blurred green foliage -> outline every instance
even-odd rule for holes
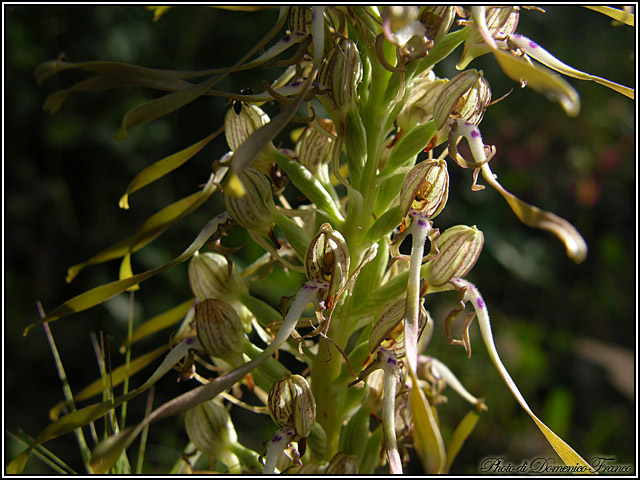
[[[70,61],[113,60],[160,68],[201,69],[230,65],[261,38],[278,14],[271,10],[247,13],[192,6],[174,8],[154,24],[151,13],[135,5],[5,5],[5,244],[4,413],[6,458],[12,458],[20,449],[7,435],[6,431],[36,434],[48,424],[48,409],[62,398],[60,383],[42,330],[22,338],[23,328],[37,319],[36,299],[49,310],[84,290],[117,277],[117,261],[85,270],[70,286],[65,283],[66,269],[132,233],[156,210],[192,192],[207,179],[211,162],[227,151],[223,137],[211,143],[187,165],[131,197],[129,212],[118,209],[118,201],[131,178],[145,166],[202,138],[220,126],[227,107],[222,99],[204,97],[182,110],[131,131],[128,141],[117,145],[112,138],[125,111],[159,93],[137,88],[71,95],[55,117],[40,110],[46,95],[81,78],[73,71],[37,86],[31,73],[40,62],[57,58],[63,52]],[[582,110],[578,118],[567,118],[559,106],[507,79],[488,55],[470,64],[486,73],[495,99],[514,89],[505,100],[489,108],[482,124],[483,139],[498,148],[492,167],[503,185],[521,198],[572,221],[591,248],[584,264],[576,265],[566,258],[562,245],[548,234],[523,227],[495,191],[470,192],[471,172],[451,167],[450,203],[438,222],[441,229],[458,223],[475,224],[486,234],[485,250],[469,278],[480,288],[491,312],[496,343],[508,368],[536,413],[588,460],[597,453],[615,457],[619,463],[633,464],[636,449],[634,401],[613,387],[604,369],[576,354],[576,340],[585,336],[632,351],[636,343],[636,265],[634,176],[636,165],[634,103],[601,86],[570,79],[581,95]],[[484,397],[489,408],[454,463],[452,473],[477,475],[479,459],[496,454],[514,462],[551,454],[551,450],[529,418],[519,408],[491,366],[476,329],[472,328],[473,355],[469,360],[462,349],[449,346],[438,322],[429,353],[444,360],[473,394]],[[550,6],[545,13],[522,11],[519,30],[576,68],[634,87],[634,28],[613,26],[606,17],[577,7]],[[96,308],[51,326],[74,392],[99,376],[89,333],[108,335],[113,366],[124,361],[116,348],[127,333],[128,297],[123,295]],[[207,220],[224,209],[217,196],[132,258],[136,273],[166,262],[184,249]],[[190,297],[185,264],[147,282],[135,296],[136,324]],[[164,473],[178,458],[187,438],[178,417],[151,427],[147,459],[149,472]],[[269,419],[232,409],[241,441],[258,450]],[[81,473],[82,463],[72,434],[46,445]],[[235,92],[247,87],[261,91],[260,79],[253,72],[233,74],[218,87]],[[451,393],[448,404],[439,410],[442,425],[456,425],[467,411],[461,400]],[[429,297],[432,317],[442,319],[456,301],[455,294]],[[156,388],[156,405],[182,389],[167,377]],[[251,289],[277,305],[276,291],[271,280]],[[454,54],[436,74],[452,77],[458,56]],[[32,458],[25,473],[50,473],[48,468]],[[130,405],[131,421],[141,418],[144,400]],[[224,244],[239,247],[246,239],[236,232]],[[149,351],[156,344],[142,341],[133,354]],[[278,287],[290,280],[278,274]],[[265,71],[266,81],[276,73]]]

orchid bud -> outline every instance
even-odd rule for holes
[[[369,352],[374,353],[379,346],[385,350],[394,352],[398,359],[405,356],[404,328],[403,320],[405,315],[406,299],[404,298],[395,302],[385,309],[383,313],[378,317],[373,326],[369,338]],[[427,324],[428,313],[421,304],[418,320],[418,325],[419,337]]]
[[[427,282],[433,286],[442,286],[456,278],[463,278],[475,264],[481,252],[484,240],[483,233],[474,226],[470,227],[463,225],[459,225],[450,228],[441,233],[436,242],[439,252],[435,258],[427,264]]]
[[[318,72],[317,81],[321,88],[327,90],[326,94],[319,95],[318,98],[323,106],[332,117],[337,116],[344,116],[349,109],[354,105],[357,99],[357,87],[362,77],[362,65],[359,53],[355,43],[347,38],[341,38],[335,46],[328,51]]]
[[[223,299],[237,311],[242,321],[243,329],[247,332],[251,331],[251,323],[253,316],[249,310],[243,305],[239,299],[242,294],[246,292],[246,288],[233,263],[229,264],[227,260],[223,255],[212,252],[196,252],[189,263],[188,272],[189,282],[194,296],[201,301],[210,298]]]
[[[242,321],[234,308],[221,300],[209,298],[195,305],[196,332],[198,339],[208,354],[214,357],[224,359],[242,352],[245,338],[242,328]]]
[[[302,32],[311,35],[312,33],[312,12],[310,7],[297,5],[293,5],[289,7],[289,14],[288,18],[289,30],[292,32]]]
[[[274,219],[276,212],[275,204],[273,200],[271,183],[267,177],[257,169],[252,167],[247,167],[237,175],[245,189],[245,195],[238,197],[231,195],[224,195],[225,203],[227,211],[236,222],[242,226],[248,229],[266,233],[274,223]]]
[[[317,118],[319,128],[312,126],[307,127],[296,144],[295,149],[300,163],[308,169],[313,175],[324,183],[329,183],[329,177],[328,170],[326,165],[330,162],[334,140],[330,135],[336,136],[335,126],[331,120],[322,118]],[[326,131],[326,134],[319,130],[321,128]]]
[[[399,199],[401,210],[405,216],[410,211],[419,212],[425,215],[430,219],[435,218],[442,210],[446,204],[448,198],[449,182],[449,177],[446,160],[420,162],[409,172],[401,189]]]
[[[390,305],[380,316],[376,321],[373,326],[369,336],[369,352],[374,353],[384,340],[400,336],[403,332],[403,328],[401,325],[404,316],[406,301],[404,298]]]
[[[224,123],[225,129],[225,136],[229,147],[234,153],[240,147],[253,132],[270,122],[269,116],[258,107],[254,105],[244,103],[240,103],[241,107],[238,114],[235,107],[230,109],[226,114]],[[271,153],[266,150],[275,150],[273,143],[268,143],[265,149],[258,154],[250,164],[264,172],[268,172],[269,166],[272,162]]]
[[[381,14],[382,20],[382,30],[386,39],[399,47],[399,52],[402,57],[402,63],[405,65],[412,61],[427,55],[433,46],[433,42],[426,36],[427,30],[423,24],[418,20],[419,10],[417,6],[387,6],[382,8]]]
[[[406,26],[417,19],[418,17],[419,10],[417,6],[383,6],[381,9],[381,17],[384,22],[388,22],[390,29],[394,32]]]
[[[485,19],[488,30],[492,38],[498,41],[504,40],[515,32],[519,19],[519,7],[515,6],[495,6],[493,7],[485,7]],[[489,52],[490,48],[486,44],[477,28],[472,28],[465,42],[463,52],[460,60],[456,66],[457,70],[462,70],[474,59]]]
[[[192,291],[197,299],[202,301],[208,298],[220,298],[229,299],[236,298],[238,293],[244,290],[244,286],[238,273],[233,265],[231,267],[231,274],[229,274],[229,265],[227,259],[222,255],[212,252],[206,252],[204,253],[196,252],[189,263],[188,272],[189,281]]]
[[[432,118],[435,103],[447,82],[446,79],[437,79],[433,71],[429,71],[426,75],[418,77],[413,82],[406,104],[398,115],[396,120],[399,128],[405,132],[418,125],[423,124]]]
[[[224,123],[225,127],[225,135],[229,148],[235,152],[246,139],[257,129],[265,125],[270,121],[269,116],[258,107],[250,104],[242,103],[242,108],[238,114],[233,107],[226,114]]]
[[[491,90],[488,82],[484,77],[482,71],[468,70],[450,80],[444,87],[435,103],[433,116],[438,130],[442,128],[450,117],[459,118],[468,123],[479,124],[491,100]]]
[[[326,223],[321,226],[318,234],[312,239],[305,258],[305,271],[308,279],[317,281],[327,284],[326,291],[326,295],[331,296],[339,292],[346,283],[349,272],[350,257],[345,239],[340,232],[333,229],[329,223]]]
[[[353,475],[357,474],[357,457],[354,455],[350,455],[340,452],[332,458],[327,468],[326,473],[328,475]]]
[[[382,8],[381,15],[383,23],[383,31],[387,40],[401,48],[399,51],[403,59],[405,65],[414,60],[426,56],[429,49],[433,47],[433,42],[426,36],[426,28],[418,19],[419,10],[417,6],[386,6]]]
[[[419,18],[420,22],[426,27],[426,36],[436,44],[446,35],[452,25],[455,18],[455,10],[453,6],[425,6],[420,9]]]
[[[307,381],[301,375],[291,375],[290,372],[286,372],[281,380],[275,381],[269,392],[267,404],[271,416],[275,423],[280,427],[292,427],[299,437],[308,437],[315,422],[316,416],[316,404]]]
[[[215,400],[209,400],[189,410],[185,414],[185,426],[188,437],[198,450],[213,458],[227,458],[229,447],[233,444],[237,442],[237,435],[229,414],[224,406]]]

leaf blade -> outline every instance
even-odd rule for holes
[[[119,204],[120,208],[129,209],[128,197],[134,192],[155,181],[181,166],[193,157],[213,139],[225,129],[222,127],[196,143],[180,151],[170,155],[156,162],[143,170],[135,176],[128,186],[125,193],[121,198]]]
[[[414,425],[413,437],[416,451],[427,474],[437,474],[443,472],[446,464],[446,456],[444,444],[438,425],[427,399],[419,386],[418,380],[413,370],[409,366],[408,370],[412,380],[412,386],[410,391],[411,413]]]
[[[205,226],[190,246],[178,257],[164,265],[130,277],[99,286],[76,296],[61,305],[52,311],[45,317],[37,322],[32,324],[25,329],[24,336],[28,335],[34,328],[44,323],[48,323],[95,306],[135,285],[188,259],[200,248],[217,229],[219,225],[227,221],[230,216],[225,212],[212,220]]]
[[[134,253],[150,243],[172,225],[201,206],[215,191],[217,187],[215,183],[219,180],[211,177],[203,189],[171,204],[156,213],[146,220],[135,235],[106,248],[83,263],[74,265],[68,269],[66,280],[68,284],[87,266],[96,265],[114,259],[122,257],[128,253]],[[226,171],[221,170],[217,173],[220,180]]]

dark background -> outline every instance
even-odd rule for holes
[[[23,328],[37,320],[36,299],[49,311],[76,294],[118,277],[118,261],[86,269],[72,284],[65,284],[66,269],[136,231],[145,219],[164,206],[191,193],[207,180],[210,164],[227,150],[224,139],[214,141],[182,168],[131,196],[129,211],[118,209],[118,201],[132,177],[146,166],[205,137],[222,124],[227,102],[209,96],[150,124],[131,129],[127,141],[117,145],[112,137],[126,111],[159,93],[139,88],[72,94],[54,117],[40,109],[48,94],[87,76],[69,71],[37,86],[31,73],[37,65],[64,52],[70,61],[113,60],[160,68],[195,70],[230,65],[264,35],[278,16],[276,11],[245,13],[198,7],[175,7],[156,23],[142,6],[5,5],[4,284],[4,384],[5,466],[21,449],[7,433],[23,431],[35,437],[48,423],[48,409],[63,398],[54,363],[42,328],[23,338]],[[440,229],[456,224],[476,225],[485,233],[485,250],[469,278],[480,288],[491,312],[496,344],[516,383],[538,416],[587,460],[598,454],[616,458],[618,463],[635,465],[636,438],[634,350],[637,342],[635,304],[636,293],[635,102],[597,84],[569,79],[581,95],[582,109],[578,118],[567,118],[559,106],[529,89],[521,89],[501,73],[493,59],[486,55],[468,66],[484,70],[496,99],[513,88],[510,97],[489,109],[481,125],[484,141],[498,148],[491,166],[504,186],[524,200],[564,217],[576,226],[590,246],[587,260],[578,266],[565,256],[564,247],[552,235],[522,226],[495,191],[470,192],[471,172],[452,167],[450,201],[438,220]],[[429,352],[449,365],[473,394],[484,397],[489,407],[453,465],[452,473],[477,474],[480,459],[498,455],[517,465],[525,459],[551,456],[550,448],[531,420],[515,402],[489,362],[476,327],[472,327],[473,356],[468,360],[462,348],[448,346],[439,322]],[[611,26],[609,18],[585,9],[553,6],[545,14],[523,11],[518,30],[576,68],[635,88],[635,33],[632,27]],[[50,325],[72,387],[76,392],[99,375],[89,333],[108,333],[114,366],[124,361],[116,348],[126,335],[129,296],[122,295],[95,308]],[[133,256],[135,273],[166,263],[187,247],[205,222],[224,209],[216,197]],[[147,281],[135,297],[135,324],[190,297],[185,264]],[[151,427],[146,471],[163,474],[176,461],[187,439],[178,417]],[[269,419],[232,410],[241,441],[257,450],[273,429]],[[231,76],[216,88],[236,92],[247,86],[261,92],[261,78],[274,79],[275,72],[262,69]],[[452,392],[446,392],[450,403],[438,408],[445,440],[469,408]],[[80,473],[84,472],[73,434],[45,444]],[[454,294],[427,299],[434,319],[441,319],[455,302]],[[157,385],[156,406],[185,388],[167,377]],[[461,49],[435,70],[437,75],[453,77]],[[276,303],[279,289],[268,282],[260,286],[260,295]],[[24,473],[51,473],[50,469],[32,456]],[[145,400],[130,403],[129,419],[139,419]],[[134,347],[134,356],[158,345],[158,337]],[[611,347],[606,354],[579,340],[589,339]],[[628,391],[611,381],[611,371],[617,372]],[[143,373],[132,379],[132,387],[145,381]],[[283,285],[293,291],[299,278]],[[232,237],[227,243],[240,245],[242,239]]]

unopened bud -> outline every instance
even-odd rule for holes
[[[233,307],[222,301],[217,299],[208,298],[196,305],[195,310],[196,331],[198,339],[209,355],[218,358],[227,358],[241,352],[243,348],[245,338],[242,326],[242,322],[239,316]]]
[[[449,81],[442,90],[435,104],[433,117],[438,130],[442,128],[450,117],[459,118],[468,123],[479,124],[491,100],[491,91],[488,81],[484,78],[483,73],[472,69],[461,73]]]
[[[453,6],[425,6],[420,9],[419,19],[426,29],[426,36],[436,44],[446,35],[452,25],[455,18],[455,11]]]
[[[405,356],[404,328],[403,320],[405,314],[406,300],[404,298],[391,304],[378,318],[375,322],[370,333],[369,340],[369,349],[370,353],[375,352],[378,347],[387,351],[393,352],[397,358],[401,358]],[[420,309],[418,323],[418,336],[421,336],[426,325],[428,313],[421,304]]]
[[[229,447],[237,441],[237,435],[229,414],[224,406],[214,400],[209,400],[189,410],[185,414],[185,429],[190,440],[196,447],[200,451],[213,458],[226,458]]]
[[[399,198],[400,206],[405,216],[410,210],[424,214],[430,219],[435,218],[442,210],[446,204],[448,198],[449,182],[449,176],[445,160],[421,162],[417,165],[409,172],[401,189]]]
[[[308,279],[318,281],[327,284],[326,291],[326,295],[331,296],[339,292],[346,283],[349,272],[350,258],[348,248],[345,240],[341,233],[333,229],[329,223],[326,223],[321,226],[318,234],[312,239],[305,258],[305,271]]]
[[[324,183],[329,183],[329,178],[327,165],[331,159],[331,154],[334,141],[330,135],[336,136],[335,126],[331,120],[322,118],[318,118],[319,127],[309,126],[305,130],[296,144],[295,149],[300,163],[308,169],[313,175]],[[325,134],[319,129],[323,129],[327,132]]]
[[[332,459],[327,467],[326,474],[331,475],[353,475],[357,474],[357,457],[354,455],[349,455],[345,453],[339,452]]]
[[[463,278],[475,264],[481,252],[484,240],[483,233],[474,226],[470,227],[463,225],[458,225],[448,229],[439,236],[436,242],[439,252],[433,260],[429,262],[427,269],[427,283],[434,286],[442,286],[456,278]]]
[[[302,32],[308,34],[312,34],[312,13],[310,7],[297,5],[293,5],[289,7],[289,14],[288,18],[289,30],[292,32]]]
[[[515,32],[519,21],[519,7],[515,6],[495,6],[493,7],[487,7],[485,13],[485,18],[486,24],[492,37],[499,40]]]
[[[247,139],[256,130],[270,122],[269,116],[257,106],[240,102],[235,104],[226,114],[224,123],[225,127],[225,134],[228,145],[232,152],[235,152]],[[269,165],[273,163],[270,150],[275,150],[275,146],[269,142],[266,147],[251,161],[251,165],[255,166],[264,172],[268,172]],[[242,107],[237,110],[238,105]]]
[[[268,395],[268,407],[271,417],[278,426],[283,427],[292,427],[297,435],[301,437],[308,437],[315,422],[316,416],[316,404],[307,381],[301,375],[292,375],[287,371],[282,379],[273,383]]]
[[[491,37],[498,41],[504,40],[515,32],[519,19],[519,7],[515,6],[494,6],[492,7],[485,7],[485,19],[488,30]],[[489,52],[490,48],[486,44],[477,28],[473,27],[470,32],[465,42],[463,52],[460,60],[456,66],[457,70],[462,70],[474,59]]]
[[[357,97],[357,87],[362,77],[362,65],[359,53],[355,43],[351,39],[341,38],[335,46],[328,51],[318,73],[317,82],[322,88],[327,90],[326,94],[320,95],[318,97],[323,106],[331,116],[343,115],[355,104]]]
[[[244,290],[243,283],[233,265],[231,269],[231,275],[229,275],[229,266],[225,257],[217,253],[211,252],[200,253],[196,252],[189,263],[188,272],[189,281],[192,291],[197,299],[201,301],[210,298],[232,299],[236,297],[238,293]]]
[[[396,338],[403,333],[403,327],[401,323],[404,317],[406,301],[404,298],[394,303],[383,312],[373,325],[369,338],[369,352],[373,353],[383,341],[387,339]]]
[[[434,72],[430,70],[427,74],[419,77],[413,81],[409,95],[406,104],[398,115],[397,120],[398,127],[406,132],[416,126],[425,123],[432,118],[435,103],[447,81],[446,79],[440,79],[436,78]]]
[[[267,177],[257,169],[252,167],[247,167],[237,175],[244,188],[245,194],[239,197],[231,195],[224,195],[225,203],[228,212],[236,222],[247,229],[254,230],[266,233],[274,223],[274,218],[276,211],[275,204],[273,198],[271,183]]]
[[[390,29],[394,32],[405,27],[417,19],[418,17],[419,10],[417,6],[383,6],[381,9],[381,17],[384,22],[389,22]]]
[[[225,127],[225,135],[229,148],[235,152],[246,139],[257,129],[267,124],[270,120],[268,115],[258,107],[254,105],[242,103],[240,112],[237,114],[235,108],[231,108],[226,114],[224,123]]]

